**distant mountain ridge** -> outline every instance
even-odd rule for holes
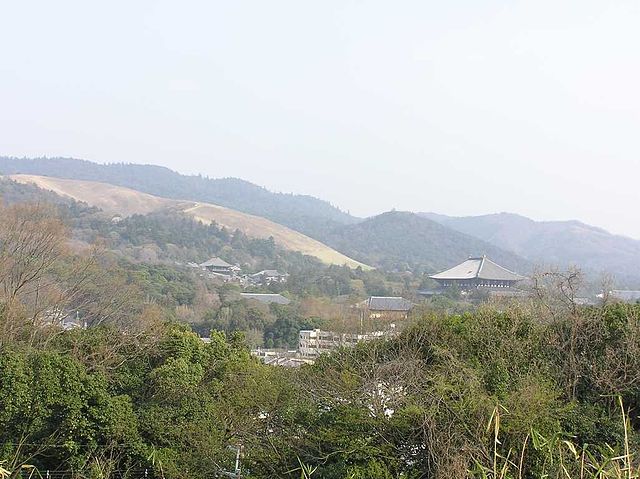
[[[206,177],[180,174],[168,168],[154,165],[128,164],[121,163],[99,164],[84,160],[69,158],[47,158],[23,159],[12,157],[0,157],[0,174],[28,174],[80,180],[104,182],[171,199],[186,199],[212,203],[247,213],[264,217],[283,225],[312,236],[318,235],[321,230],[343,224],[354,224],[358,219],[323,200],[306,195],[275,193],[247,181],[235,178],[214,179]]]
[[[640,286],[640,241],[634,239],[612,234],[603,229],[585,224],[578,221],[536,221],[513,213],[502,213],[478,216],[462,217],[454,217],[432,213],[418,213],[423,217],[437,222],[448,227],[491,243],[498,247],[509,250],[537,264],[546,265],[557,265],[563,267],[575,265],[594,273],[611,273],[620,284],[635,287]]]
[[[457,264],[471,256],[480,256],[485,254],[493,260],[507,268],[523,274],[529,273],[533,267],[530,262],[514,253],[503,249],[488,242],[445,226],[440,223],[410,212],[391,211],[367,219],[356,224],[343,226],[330,231],[322,240],[327,244],[349,256],[365,263],[393,270],[398,269],[422,270],[423,272],[434,273]]]

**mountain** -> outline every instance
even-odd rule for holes
[[[214,222],[232,231],[238,229],[250,237],[259,238],[273,237],[276,244],[290,250],[313,256],[328,264],[368,267],[338,252],[324,244],[301,233],[261,217],[247,214],[213,204],[161,198],[131,189],[100,182],[64,179],[37,175],[10,175],[11,180],[24,184],[32,184],[38,187],[101,209],[108,213],[127,216],[135,214],[145,214],[167,210],[184,213],[206,224]]]
[[[22,159],[11,157],[0,157],[0,175],[27,174],[90,181],[97,181],[130,188],[142,192],[170,199],[185,199],[211,203],[254,215],[258,215],[312,236],[318,236],[324,230],[343,224],[354,224],[358,219],[324,201],[311,196],[279,193],[275,193],[249,182],[235,178],[226,178],[216,179],[200,176],[183,175],[162,166],[118,163],[106,164],[99,164],[84,160],[68,158],[48,158]]]
[[[565,267],[573,265],[597,274],[608,273],[613,274],[620,285],[631,287],[640,287],[640,241],[626,237],[612,234],[602,229],[576,221],[536,221],[516,214],[502,213],[471,217],[453,217],[431,213],[418,213],[423,217],[437,222],[445,226],[486,241],[496,246],[513,252],[535,263]]]
[[[532,266],[529,262],[515,254],[472,236],[462,233],[431,220],[409,212],[391,211],[368,219],[356,224],[343,226],[330,231],[323,239],[326,243],[352,257],[369,264],[390,269],[409,269],[434,272],[453,266],[472,255],[486,255],[506,268],[522,273],[528,273]]]

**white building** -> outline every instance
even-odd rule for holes
[[[366,341],[392,335],[394,331],[390,332],[378,331],[366,334],[342,333],[327,331],[323,331],[318,328],[313,330],[301,330],[299,333],[299,345],[298,350],[301,356],[308,357],[314,357],[338,348],[343,347],[355,346],[359,342]]]

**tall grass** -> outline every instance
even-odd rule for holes
[[[483,460],[477,458],[469,472],[469,478],[480,479],[520,479],[534,477],[560,479],[640,479],[640,466],[637,459],[630,449],[628,433],[631,427],[629,416],[623,405],[622,397],[617,397],[624,429],[624,444],[617,448],[607,445],[577,445],[568,437],[564,437],[560,434],[544,435],[534,429],[527,434],[519,448],[509,447],[505,454],[500,437],[500,420],[502,412],[506,411],[501,405],[495,407],[487,424],[487,432],[490,436],[491,455]],[[528,470],[525,459],[529,454],[538,458],[536,471]]]

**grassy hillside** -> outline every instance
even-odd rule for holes
[[[210,204],[165,199],[130,189],[99,182],[72,180],[32,175],[11,175],[12,180],[27,184],[33,184],[39,187],[76,200],[81,201],[110,213],[123,215],[144,214],[170,209],[183,212],[205,223],[216,223],[233,231],[238,229],[250,237],[259,238],[273,237],[276,243],[285,248],[315,257],[328,264],[348,265],[352,267],[367,266],[354,260],[323,244],[296,231],[263,218],[243,213],[219,206]]]
[[[312,236],[316,236],[323,230],[337,225],[354,223],[358,220],[325,201],[306,195],[275,193],[249,182],[235,178],[226,178],[216,179],[200,176],[182,175],[167,168],[153,165],[126,164],[118,163],[104,165],[82,160],[67,158],[50,158],[22,159],[6,157],[0,157],[0,174],[30,174],[80,180],[98,181],[129,188],[165,198],[190,200],[211,203],[267,218]]]
[[[83,202],[96,207],[108,213],[126,216],[137,214],[145,214],[180,205],[180,202],[154,196],[129,189],[103,183],[88,181],[80,181],[33,175],[24,175],[20,174],[8,176],[12,180],[22,184],[31,184],[59,195]]]
[[[614,275],[619,284],[634,287],[640,286],[640,241],[625,237],[611,234],[604,230],[576,221],[552,221],[538,222],[519,215],[504,213],[472,217],[452,217],[430,213],[420,214],[448,227],[489,242],[498,247],[510,250],[536,263],[563,266],[574,265],[595,273],[607,272]]]
[[[353,257],[373,265],[393,269],[411,269],[433,272],[450,267],[464,260],[470,255],[480,255],[485,254],[498,263],[510,269],[524,273],[528,272],[532,266],[527,261],[513,253],[501,249],[484,241],[448,228],[438,223],[411,213],[391,211],[366,220],[360,223],[339,228],[328,234],[325,242]]]

